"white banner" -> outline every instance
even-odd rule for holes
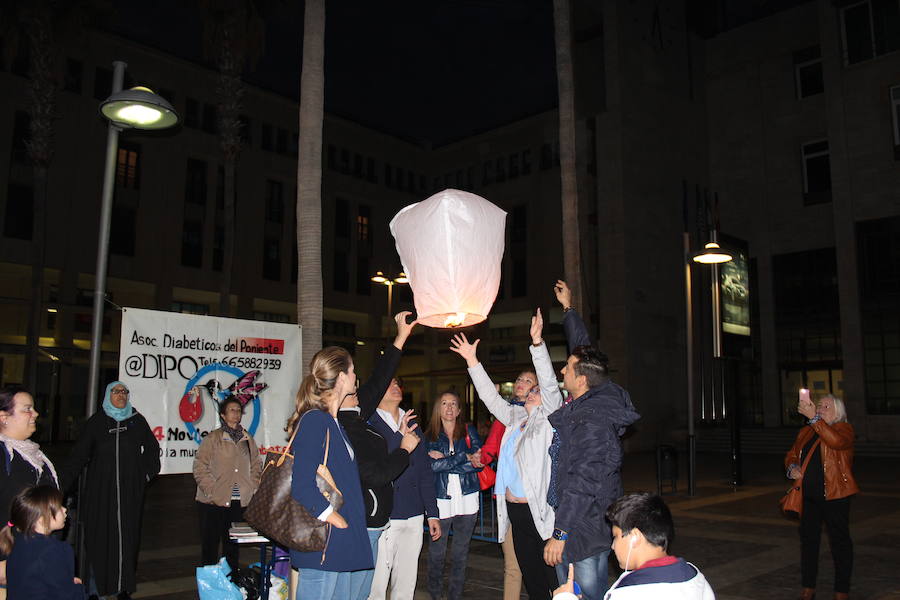
[[[123,314],[120,350],[119,379],[129,387],[131,403],[147,420],[161,446],[162,474],[192,472],[193,458],[204,436],[221,425],[218,415],[219,403],[232,395],[244,405],[243,426],[254,438],[262,453],[283,448],[286,442],[284,426],[293,409],[298,386],[301,349],[301,331],[299,325],[182,314],[125,307]]]

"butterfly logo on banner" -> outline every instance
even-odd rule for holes
[[[254,436],[259,425],[261,412],[260,407],[260,394],[268,387],[266,383],[257,381],[261,373],[259,370],[243,371],[236,367],[220,363],[212,363],[200,369],[186,384],[179,406],[179,414],[192,438],[199,444],[201,439],[197,432],[196,425],[203,417],[208,402],[212,403],[214,417],[218,417],[220,404],[230,399],[237,399],[246,410],[247,405],[251,405],[253,410],[252,421],[247,429],[250,436]],[[225,382],[230,385],[224,387]]]

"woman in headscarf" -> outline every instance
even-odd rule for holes
[[[82,578],[87,584],[91,593],[127,600],[136,588],[135,572],[140,541],[140,526],[145,486],[160,470],[159,445],[146,420],[131,404],[127,386],[118,380],[107,385],[101,409],[88,419],[61,475],[61,490],[68,490],[84,471],[84,482],[79,504],[79,517],[84,533],[86,556],[81,559]]]
[[[56,472],[53,465],[40,449],[38,444],[29,439],[36,429],[36,420],[39,414],[35,409],[33,397],[23,388],[16,386],[8,386],[0,390],[0,442],[2,458],[0,469],[0,523],[5,524],[9,521],[10,506],[13,498],[26,487],[38,485],[47,485],[58,488]],[[6,556],[0,553],[0,584],[6,584]]]
[[[215,564],[220,556],[225,556],[232,569],[238,569],[238,545],[230,540],[228,534],[231,523],[243,521],[243,511],[258,487],[263,464],[255,440],[241,425],[243,406],[237,398],[229,397],[219,405],[219,415],[222,426],[205,437],[196,454],[193,466],[193,472],[197,487],[196,497],[200,518],[201,542],[201,565]]]

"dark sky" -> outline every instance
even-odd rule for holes
[[[326,8],[326,111],[407,139],[440,145],[556,106],[555,57],[553,39],[552,2],[547,0],[331,0]],[[193,61],[202,62],[202,15],[191,0],[157,0],[154,13],[148,15],[145,3],[120,2],[112,28],[118,34]],[[266,18],[266,53],[246,79],[252,83],[294,98],[298,97],[303,13],[302,1],[290,0],[275,3]]]

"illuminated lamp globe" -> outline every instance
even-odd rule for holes
[[[396,278],[394,280],[395,283],[400,284],[405,284],[409,283],[409,279],[408,278],[404,272],[400,272]]]
[[[716,241],[711,241],[705,245],[704,250],[698,253],[693,256],[693,261],[704,264],[720,264],[733,260],[733,256],[721,248]]]
[[[112,94],[101,104],[100,109],[102,115],[118,127],[148,130],[165,129],[176,125],[178,121],[178,116],[171,104],[148,88],[139,86],[127,90],[123,90]]]
[[[383,275],[385,274],[381,271],[377,271],[375,276],[371,277],[371,281],[384,284],[388,282],[388,279]]]

